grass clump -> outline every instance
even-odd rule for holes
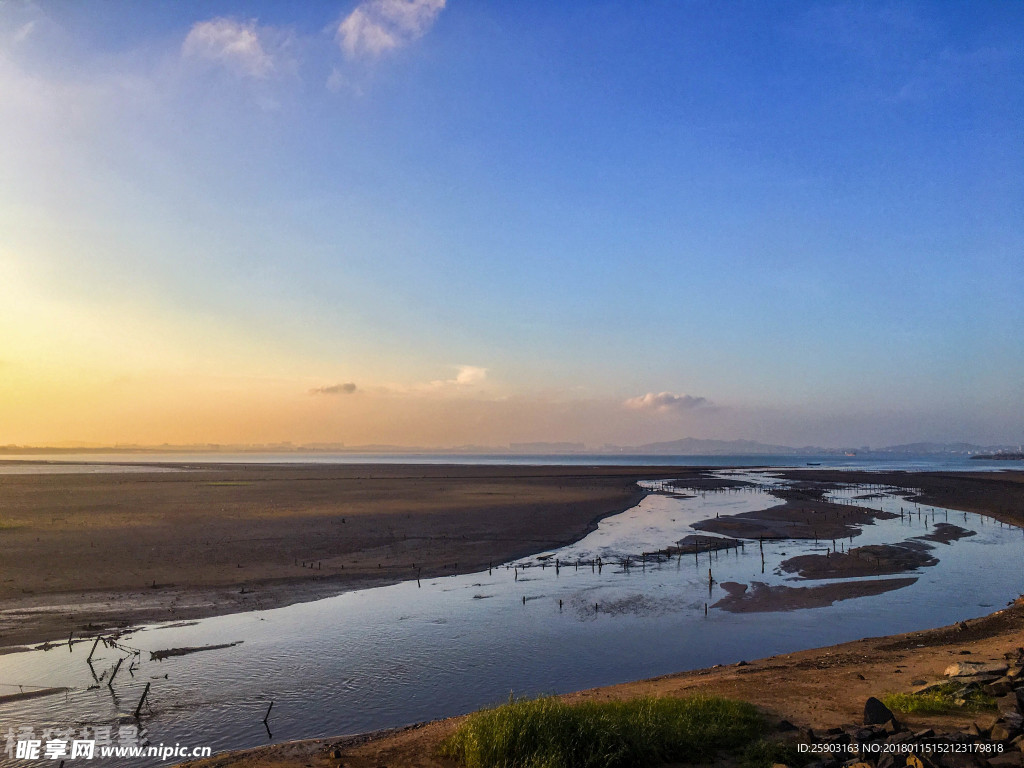
[[[942,714],[960,711],[983,711],[995,708],[995,700],[977,688],[968,688],[958,682],[947,682],[923,692],[914,694],[892,693],[881,698],[883,702],[891,711],[901,713]]]
[[[698,696],[686,698],[642,698],[620,702],[587,702],[568,704],[557,698],[511,699],[507,704],[471,714],[441,748],[442,755],[457,759],[468,768],[620,768],[664,762],[698,762],[707,760],[721,749],[734,750],[748,745],[765,731],[764,720],[752,705],[718,697]]]

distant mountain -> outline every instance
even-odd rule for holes
[[[729,441],[689,438],[671,441],[650,443],[625,449],[640,454],[692,455],[812,455],[836,452],[823,448],[810,446],[798,448],[782,445],[768,444],[747,440],[733,440]]]

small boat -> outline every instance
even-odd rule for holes
[[[807,465],[810,466],[821,466],[821,462],[807,462]]]

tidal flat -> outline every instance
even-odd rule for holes
[[[921,487],[833,481],[812,493],[818,508],[793,503],[793,483],[776,472],[671,470],[667,479],[631,468],[632,477],[607,472],[582,482],[624,488],[644,497],[637,503],[587,526],[572,541],[523,554],[462,575],[430,575],[274,610],[254,610],[197,621],[150,624],[118,638],[125,651],[109,649],[87,665],[88,640],[0,658],[3,679],[40,687],[68,687],[65,697],[20,702],[0,710],[0,722],[77,723],[117,721],[132,707],[145,682],[153,683],[151,709],[144,718],[152,740],[200,739],[220,750],[291,739],[368,731],[461,713],[503,699],[510,689],[522,694],[564,692],[825,645],[865,635],[917,630],[990,612],[1021,592],[1019,565],[1024,539],[1018,529],[977,514],[918,504]],[[859,548],[886,546],[911,539],[931,548],[937,563],[913,566],[898,588],[879,595],[882,574],[811,583],[828,601],[800,602],[809,581],[786,571],[783,564],[796,558],[845,556]],[[706,529],[713,522],[760,515],[775,520],[784,505],[803,538],[719,537]],[[751,591],[787,595],[781,606],[754,600],[755,610],[727,610],[738,583]],[[950,586],[976,577],[980,563],[986,562],[986,581],[966,599],[950,600]],[[127,677],[108,687],[112,663],[135,648],[141,659]],[[166,649],[216,647],[221,649],[152,663],[150,655]],[[953,522],[975,535],[924,543]],[[842,538],[824,540],[814,520],[828,527],[844,516]],[[540,487],[564,489],[571,481],[545,475]],[[276,702],[270,730],[259,720],[269,701]],[[236,479],[213,488],[249,488]]]

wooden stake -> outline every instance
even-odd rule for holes
[[[137,706],[134,714],[135,719],[139,719],[141,710],[142,707],[150,690],[151,683],[147,682],[146,686]]]
[[[117,673],[124,659],[123,658],[119,658],[115,667],[108,682],[108,688],[112,690],[112,684]]]

